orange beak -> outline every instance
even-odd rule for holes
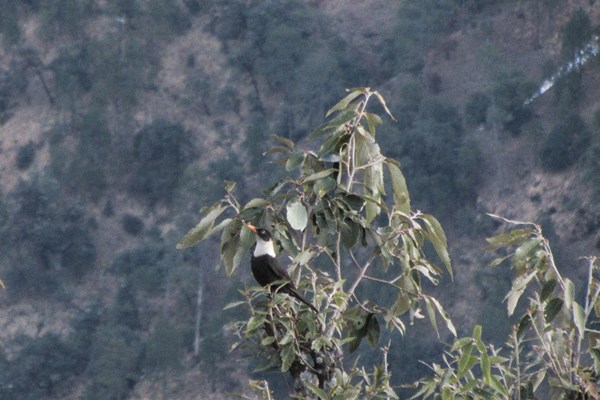
[[[250,224],[251,223],[246,223],[246,225],[249,229],[255,233],[257,232],[257,228]]]

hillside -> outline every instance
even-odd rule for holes
[[[218,239],[188,251],[175,251],[175,242],[198,221],[199,208],[222,196],[224,180],[237,180],[236,194],[242,203],[278,178],[270,173],[268,157],[263,156],[274,133],[310,146],[305,135],[323,121],[326,110],[350,87],[371,86],[383,94],[399,122],[386,121],[378,134],[384,153],[401,161],[416,207],[439,217],[447,231],[456,279],[439,290],[460,330],[469,332],[476,321],[489,321],[498,329],[487,337],[500,343],[507,327],[502,301],[508,280],[505,270],[488,270],[484,239],[498,228],[484,213],[540,223],[555,245],[559,261],[574,279],[581,278],[577,257],[600,253],[600,112],[600,72],[596,59],[568,76],[528,106],[522,106],[548,76],[569,61],[571,52],[597,35],[600,4],[584,0],[534,2],[429,0],[421,2],[339,1],[106,1],[28,1],[12,7],[0,18],[0,215],[3,220],[0,276],[8,287],[0,293],[4,313],[0,314],[0,399],[76,399],[135,398],[224,399],[247,390],[245,383],[255,367],[238,352],[229,352],[227,323],[241,316],[221,308],[238,297],[237,289],[252,281],[247,270],[229,278],[218,268]],[[427,323],[418,323],[390,354],[394,377],[402,384],[414,380],[421,371],[417,359],[430,360],[440,354],[423,332]],[[193,345],[196,333],[202,338],[196,356]]]

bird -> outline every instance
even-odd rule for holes
[[[277,292],[282,292],[295,298],[305,304],[318,314],[318,310],[301,295],[298,292],[286,270],[282,268],[276,257],[271,233],[267,230],[262,228],[257,228],[249,223],[245,223],[247,227],[256,234],[256,245],[251,260],[251,270],[254,277],[259,284],[264,287],[271,285],[271,290]],[[283,282],[275,285],[272,284],[279,281]]]

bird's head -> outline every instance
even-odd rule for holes
[[[254,252],[254,256],[260,256],[266,254],[273,256],[275,256],[274,246],[271,233],[267,230],[263,228],[258,228],[254,226],[249,223],[245,223],[247,227],[256,234],[257,238],[257,245]]]
[[[267,230],[262,228],[258,228],[248,223],[245,225],[259,237],[262,241],[266,241],[267,242],[272,240],[272,236],[270,232]]]

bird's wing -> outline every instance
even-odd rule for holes
[[[277,258],[272,257],[268,259],[268,265],[274,277],[273,281],[277,281],[278,280],[283,281],[292,282],[291,278],[287,272],[281,265],[277,259]]]

